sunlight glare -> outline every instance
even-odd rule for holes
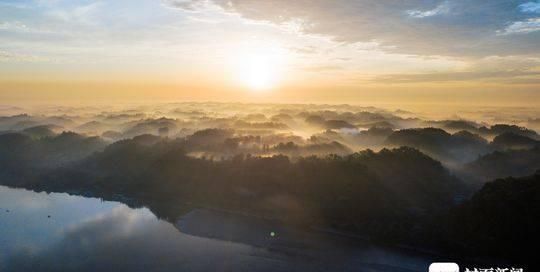
[[[284,56],[283,50],[279,48],[267,47],[269,46],[263,47],[252,48],[242,55],[237,57],[236,61],[236,76],[239,83],[253,91],[262,91],[271,89],[276,87],[280,79],[280,74],[282,73]]]
[[[243,65],[241,79],[246,86],[254,90],[265,90],[270,88],[274,86],[275,80],[275,72],[271,62],[267,56],[257,55],[249,56],[243,61]]]

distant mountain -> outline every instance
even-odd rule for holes
[[[19,114],[21,115],[5,116],[0,116],[0,130],[17,130],[22,128],[18,124],[25,122],[31,122],[32,118],[30,115],[26,114]],[[23,127],[26,128],[28,127]]]
[[[388,121],[379,121],[381,122],[362,123],[357,124],[358,127],[365,128],[369,128],[386,129],[395,129],[397,128],[395,125]]]
[[[497,151],[480,157],[476,160],[465,165],[462,171],[465,176],[469,178],[484,182],[498,178],[503,178],[511,176],[522,176],[531,174],[538,169],[540,169],[540,147],[534,147],[536,148],[525,150],[517,150]]]
[[[41,125],[39,126],[31,127],[23,130],[22,133],[29,136],[33,138],[39,138],[52,137],[56,135],[57,135],[56,131],[61,129],[62,128],[57,126],[51,125]]]
[[[342,120],[326,120],[324,124],[325,129],[332,129],[351,128],[355,128],[357,127],[351,124],[346,121]]]
[[[426,124],[430,126],[443,129],[449,131],[453,132],[462,131],[467,131],[473,133],[477,133],[478,129],[480,125],[474,122],[466,120],[443,120],[441,121],[427,121]]]
[[[497,124],[490,127],[481,127],[478,129],[478,133],[483,136],[490,137],[494,137],[500,135],[504,133],[511,133],[528,137],[534,139],[540,139],[538,134],[533,130],[527,128],[514,125],[502,124]]]
[[[372,127],[367,130],[329,130],[316,134],[312,135],[309,139],[310,142],[321,143],[326,143],[334,141],[339,142],[351,147],[356,150],[368,148],[377,149],[384,147],[384,143],[389,135],[390,135],[394,132],[391,128],[377,127]]]
[[[355,144],[364,147],[374,147],[374,148],[378,147],[383,146],[388,136],[390,136],[394,131],[393,129],[384,127],[372,127],[367,130],[361,131],[357,134],[353,135],[347,138]]]
[[[282,113],[274,115],[270,117],[270,119],[275,122],[279,122],[287,124],[294,124],[295,122],[294,118],[288,114]]]
[[[329,120],[317,115],[311,115],[311,116],[306,117],[305,122],[313,126],[323,129],[332,129],[351,128],[356,128],[356,126],[344,120],[333,119]]]
[[[9,127],[9,131],[10,130],[18,131],[33,127],[43,125],[43,124],[38,121],[33,119],[34,118],[27,118],[29,119],[22,120],[18,122],[15,123]]]
[[[248,122],[239,120],[235,122],[233,126],[238,129],[261,129],[278,130],[282,130],[289,129],[289,128],[286,124],[278,122]]]
[[[353,153],[351,149],[344,145],[336,141],[332,141],[327,143],[319,143],[303,145],[298,145],[293,142],[281,143],[271,148],[271,150],[279,153],[284,155],[296,157],[300,156],[311,155],[323,155],[321,156],[332,154],[343,155],[347,155]]]
[[[517,135],[528,137],[533,139],[540,140],[540,136],[533,130],[515,125],[505,124],[497,124],[490,126],[483,126],[480,124],[472,121],[466,120],[444,120],[440,121],[425,121],[424,123],[432,127],[443,129],[450,132],[466,131],[473,134],[477,134],[483,137],[490,139],[497,136],[507,133],[511,133]]]
[[[121,139],[122,135],[122,133],[117,131],[109,130],[107,130],[101,134],[101,137],[105,139],[115,141]]]
[[[406,129],[393,132],[386,140],[386,144],[392,146],[410,146],[418,149],[441,161],[452,164],[458,164],[474,160],[480,155],[486,154],[490,151],[490,147],[487,141],[481,137],[466,131],[461,131],[454,134],[451,134],[441,129],[435,128],[421,128],[417,129]]]
[[[94,134],[94,135],[98,135],[103,131],[107,130],[108,125],[98,121],[90,121],[76,127],[76,129],[78,132]]]
[[[494,148],[499,150],[518,149],[530,149],[540,145],[540,141],[529,138],[529,137],[511,132],[506,132],[497,136],[493,139],[492,144]]]
[[[45,116],[37,115],[35,116],[27,114],[19,114],[21,115],[7,116],[0,116],[0,131],[3,130],[21,131],[30,128],[34,127],[45,126],[67,128],[71,128],[75,126],[75,122],[69,117],[64,115],[60,116]]]
[[[186,138],[186,144],[189,149],[200,150],[200,148],[210,148],[210,147],[223,144],[226,140],[234,136],[234,130],[230,129],[219,129],[206,129],[197,131],[191,135]]]
[[[158,135],[161,128],[167,128],[172,134],[178,130],[178,125],[179,121],[175,119],[168,118],[164,118],[152,119],[147,119],[139,121],[134,121],[127,124],[128,128],[123,131],[123,138],[131,138],[140,135],[145,134],[149,134]]]
[[[76,123],[71,116],[63,115],[59,115],[57,116],[34,117],[40,124],[50,124],[66,128],[73,128],[76,124]]]

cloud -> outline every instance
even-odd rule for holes
[[[100,7],[105,4],[102,2],[95,2],[88,4],[84,5],[76,6],[70,9],[54,9],[46,13],[52,19],[65,22],[70,23],[84,24],[91,25],[96,23],[96,14],[98,14]]]
[[[408,10],[407,13],[410,16],[416,18],[421,18],[434,16],[442,14],[447,14],[450,10],[448,2],[444,1],[446,2],[444,2],[433,9],[424,11],[418,10]]]
[[[344,67],[336,65],[320,65],[318,66],[312,66],[304,68],[305,71],[310,72],[331,72],[344,70]]]
[[[435,72],[427,73],[403,74],[388,74],[375,77],[373,81],[377,82],[394,84],[399,83],[414,83],[437,82],[483,82],[487,81],[492,82],[512,84],[537,84],[540,79],[540,59],[536,58],[523,58],[512,56],[514,57],[489,57],[481,59],[476,62],[467,69],[462,71]]]
[[[531,83],[538,83],[538,79],[533,77],[540,77],[540,72],[530,71],[511,70],[509,71],[477,71],[455,72],[426,73],[420,74],[395,74],[378,76],[373,80],[377,82],[394,84],[399,83],[415,83],[438,82],[450,82],[495,80],[499,82],[510,83],[523,83],[527,84]]]
[[[540,13],[540,2],[526,2],[528,3],[524,3],[518,6],[519,8],[522,12],[531,13]]]
[[[289,50],[296,53],[300,54],[311,55],[309,54],[314,54],[318,53],[318,51],[316,47],[312,46],[306,46],[302,47],[290,47]]]
[[[502,35],[517,34],[525,34],[538,31],[540,30],[540,18],[533,18],[525,21],[520,21],[514,22],[508,26],[503,30],[498,31],[498,34]]]
[[[0,0],[0,6],[12,8],[21,9],[26,9],[30,7],[27,3],[9,2],[1,2]]]
[[[196,1],[188,0],[163,0],[164,4],[167,6],[173,7],[174,8],[178,8],[187,11],[195,11],[201,8],[204,8],[208,3],[208,1],[204,0],[194,0]]]
[[[0,22],[0,31],[10,31],[21,32],[25,32],[29,31],[29,28],[23,23],[19,21],[11,21],[13,22],[7,21],[9,22]]]
[[[457,0],[451,1],[429,0],[413,0],[409,1],[395,0],[382,1],[364,0],[353,1],[343,0],[300,0],[296,1],[280,0],[255,1],[245,0],[185,0],[180,6],[211,3],[220,7],[225,11],[238,14],[245,19],[272,23],[278,25],[283,25],[293,21],[303,21],[301,32],[305,34],[314,34],[327,36],[338,42],[355,43],[376,42],[386,51],[416,55],[438,55],[462,57],[482,57],[492,55],[540,54],[540,36],[533,31],[519,37],[510,37],[500,34],[500,30],[506,28],[509,22],[525,22],[532,24],[530,13],[521,12],[533,9],[530,1],[484,0]]]
[[[37,62],[44,61],[48,60],[46,58],[30,55],[14,53],[0,50],[0,62]]]

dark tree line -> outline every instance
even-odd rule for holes
[[[394,243],[407,243],[455,252],[472,253],[479,255],[511,257],[517,259],[530,256],[526,248],[539,242],[537,232],[540,197],[539,174],[526,178],[509,178],[488,183],[469,200],[461,202],[473,193],[463,182],[454,176],[437,161],[413,148],[403,147],[376,152],[368,150],[344,156],[337,155],[301,157],[294,160],[282,155],[264,157],[242,154],[222,159],[191,157],[187,151],[192,141],[218,137],[226,140],[228,135],[222,131],[206,131],[195,135],[193,139],[170,139],[144,135],[105,146],[98,138],[90,138],[68,133],[55,137],[36,139],[18,134],[0,135],[0,183],[44,191],[68,192],[78,194],[121,200],[131,205],[145,205],[160,217],[173,221],[180,215],[178,208],[186,204],[207,207],[215,207],[278,219],[299,226],[319,226],[365,235],[373,239]]]

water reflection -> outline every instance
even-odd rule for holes
[[[0,271],[7,271],[425,271],[430,262],[427,258],[405,252],[393,251],[369,245],[352,244],[345,239],[298,232],[265,221],[205,210],[192,211],[175,224],[157,219],[148,209],[132,209],[123,204],[61,194],[48,194],[0,187]],[[270,231],[275,231],[275,237],[270,236]]]

